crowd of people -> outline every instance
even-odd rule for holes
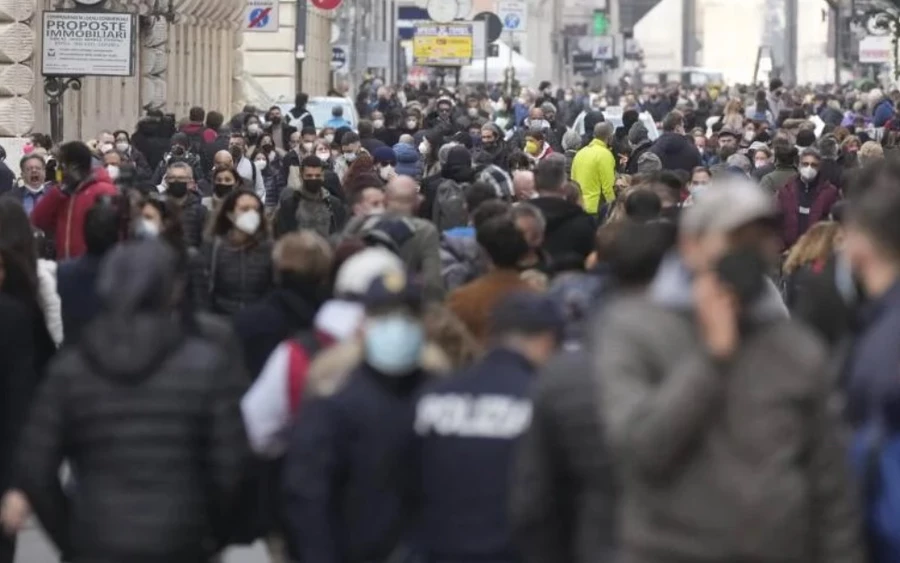
[[[460,88],[365,83],[355,101],[359,121],[336,105],[327,123],[316,123],[300,93],[291,112],[247,106],[232,118],[195,106],[184,120],[150,110],[133,131],[102,131],[91,140],[54,143],[45,135],[32,135],[16,175],[0,165],[0,563],[13,562],[17,535],[33,515],[66,563],[193,563],[217,560],[225,547],[265,540],[272,560],[304,563],[813,562],[900,562],[899,454],[900,404],[900,161],[895,157],[900,91],[788,87],[775,78],[760,88],[554,88],[548,82],[508,98],[499,86]]]

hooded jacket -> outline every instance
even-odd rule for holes
[[[393,149],[397,159],[396,170],[397,174],[409,176],[419,181],[423,177],[424,169],[417,147],[406,143],[401,143],[394,144]]]
[[[581,262],[594,250],[594,242],[597,225],[595,221],[583,208],[560,197],[539,197],[528,202],[541,210],[546,221],[543,250],[550,255],[553,263],[571,261],[572,256],[580,258]]]
[[[171,252],[156,241],[130,244],[114,249],[104,264],[98,284],[104,311],[86,331],[78,344],[61,351],[37,397],[31,419],[22,437],[30,447],[21,450],[15,484],[26,493],[40,522],[65,559],[72,562],[165,561],[192,563],[206,559],[219,548],[229,529],[228,519],[247,446],[238,404],[244,384],[241,368],[218,343],[188,334],[164,307],[174,287],[174,260]],[[68,458],[78,471],[78,486],[70,496],[62,493],[58,473],[61,459]]]
[[[664,260],[647,294],[615,301],[607,307],[594,354],[594,364],[600,385],[597,394],[610,451],[622,486],[617,522],[621,559],[638,563],[680,561],[831,562],[862,561],[856,489],[852,484],[840,435],[840,421],[831,401],[832,383],[824,376],[827,354],[815,336],[788,320],[777,290],[770,283],[762,296],[748,307],[738,349],[728,362],[715,361],[706,351],[695,320],[691,276],[676,255]]]
[[[700,155],[695,146],[683,135],[673,132],[664,132],[654,143],[650,150],[659,157],[662,162],[664,170],[682,170],[691,173],[695,167],[701,166],[702,162]]]
[[[118,190],[104,168],[95,168],[88,177],[70,195],[57,188],[52,188],[36,205],[31,216],[32,223],[38,228],[52,235],[56,243],[57,259],[62,260],[79,257],[87,251],[84,236],[84,223],[87,212],[101,196],[112,196],[118,194]]]

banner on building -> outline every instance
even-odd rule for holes
[[[893,61],[892,40],[891,36],[867,36],[860,40],[859,47],[859,62],[866,64],[878,64],[889,63]]]
[[[452,23],[440,24],[432,22],[416,23],[413,41],[413,50],[414,66],[447,66],[452,67],[469,65],[472,61],[474,48],[473,33],[473,25],[469,23]]]
[[[127,13],[70,11],[48,11],[43,13],[42,32],[42,74],[46,76],[130,76],[134,75],[135,25],[135,15]]]

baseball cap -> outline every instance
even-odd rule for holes
[[[778,213],[773,198],[761,188],[744,178],[729,175],[716,180],[712,184],[693,205],[684,209],[680,223],[680,232],[695,234],[711,232],[728,232],[758,220],[776,220]]]
[[[378,247],[370,247],[355,254],[346,260],[337,273],[335,284],[335,294],[339,296],[361,297],[366,294],[374,279],[388,272],[404,272],[404,265],[401,259],[394,253],[384,248]]]
[[[492,313],[490,326],[492,334],[499,335],[510,333],[535,334],[553,332],[561,338],[565,327],[565,319],[559,306],[550,296],[528,292],[514,292],[499,302]]]
[[[407,276],[406,271],[390,271],[374,279],[371,283],[363,298],[363,303],[367,311],[401,307],[408,307],[416,311],[420,311],[422,307],[422,287],[414,282]]]

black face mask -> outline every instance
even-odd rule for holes
[[[230,148],[229,151],[234,161],[235,165],[243,158],[243,148],[235,146]]]
[[[303,179],[303,186],[305,190],[311,193],[316,193],[321,191],[324,186],[324,180],[320,179]]]
[[[216,184],[214,187],[214,195],[219,198],[223,198],[229,194],[234,188],[234,185],[224,184]]]
[[[281,123],[282,122],[282,118],[280,116],[278,117],[272,117],[270,120],[273,125],[277,125]]]
[[[766,264],[760,253],[750,247],[735,249],[723,256],[716,265],[716,271],[721,282],[733,292],[744,309],[754,303],[765,291]]]
[[[180,156],[184,155],[186,151],[184,147],[176,145],[176,146],[172,147],[172,151],[171,151],[173,155]]]
[[[188,190],[188,186],[186,182],[177,181],[179,182],[172,182],[167,184],[167,193],[171,196],[175,198],[181,198],[185,196]]]

